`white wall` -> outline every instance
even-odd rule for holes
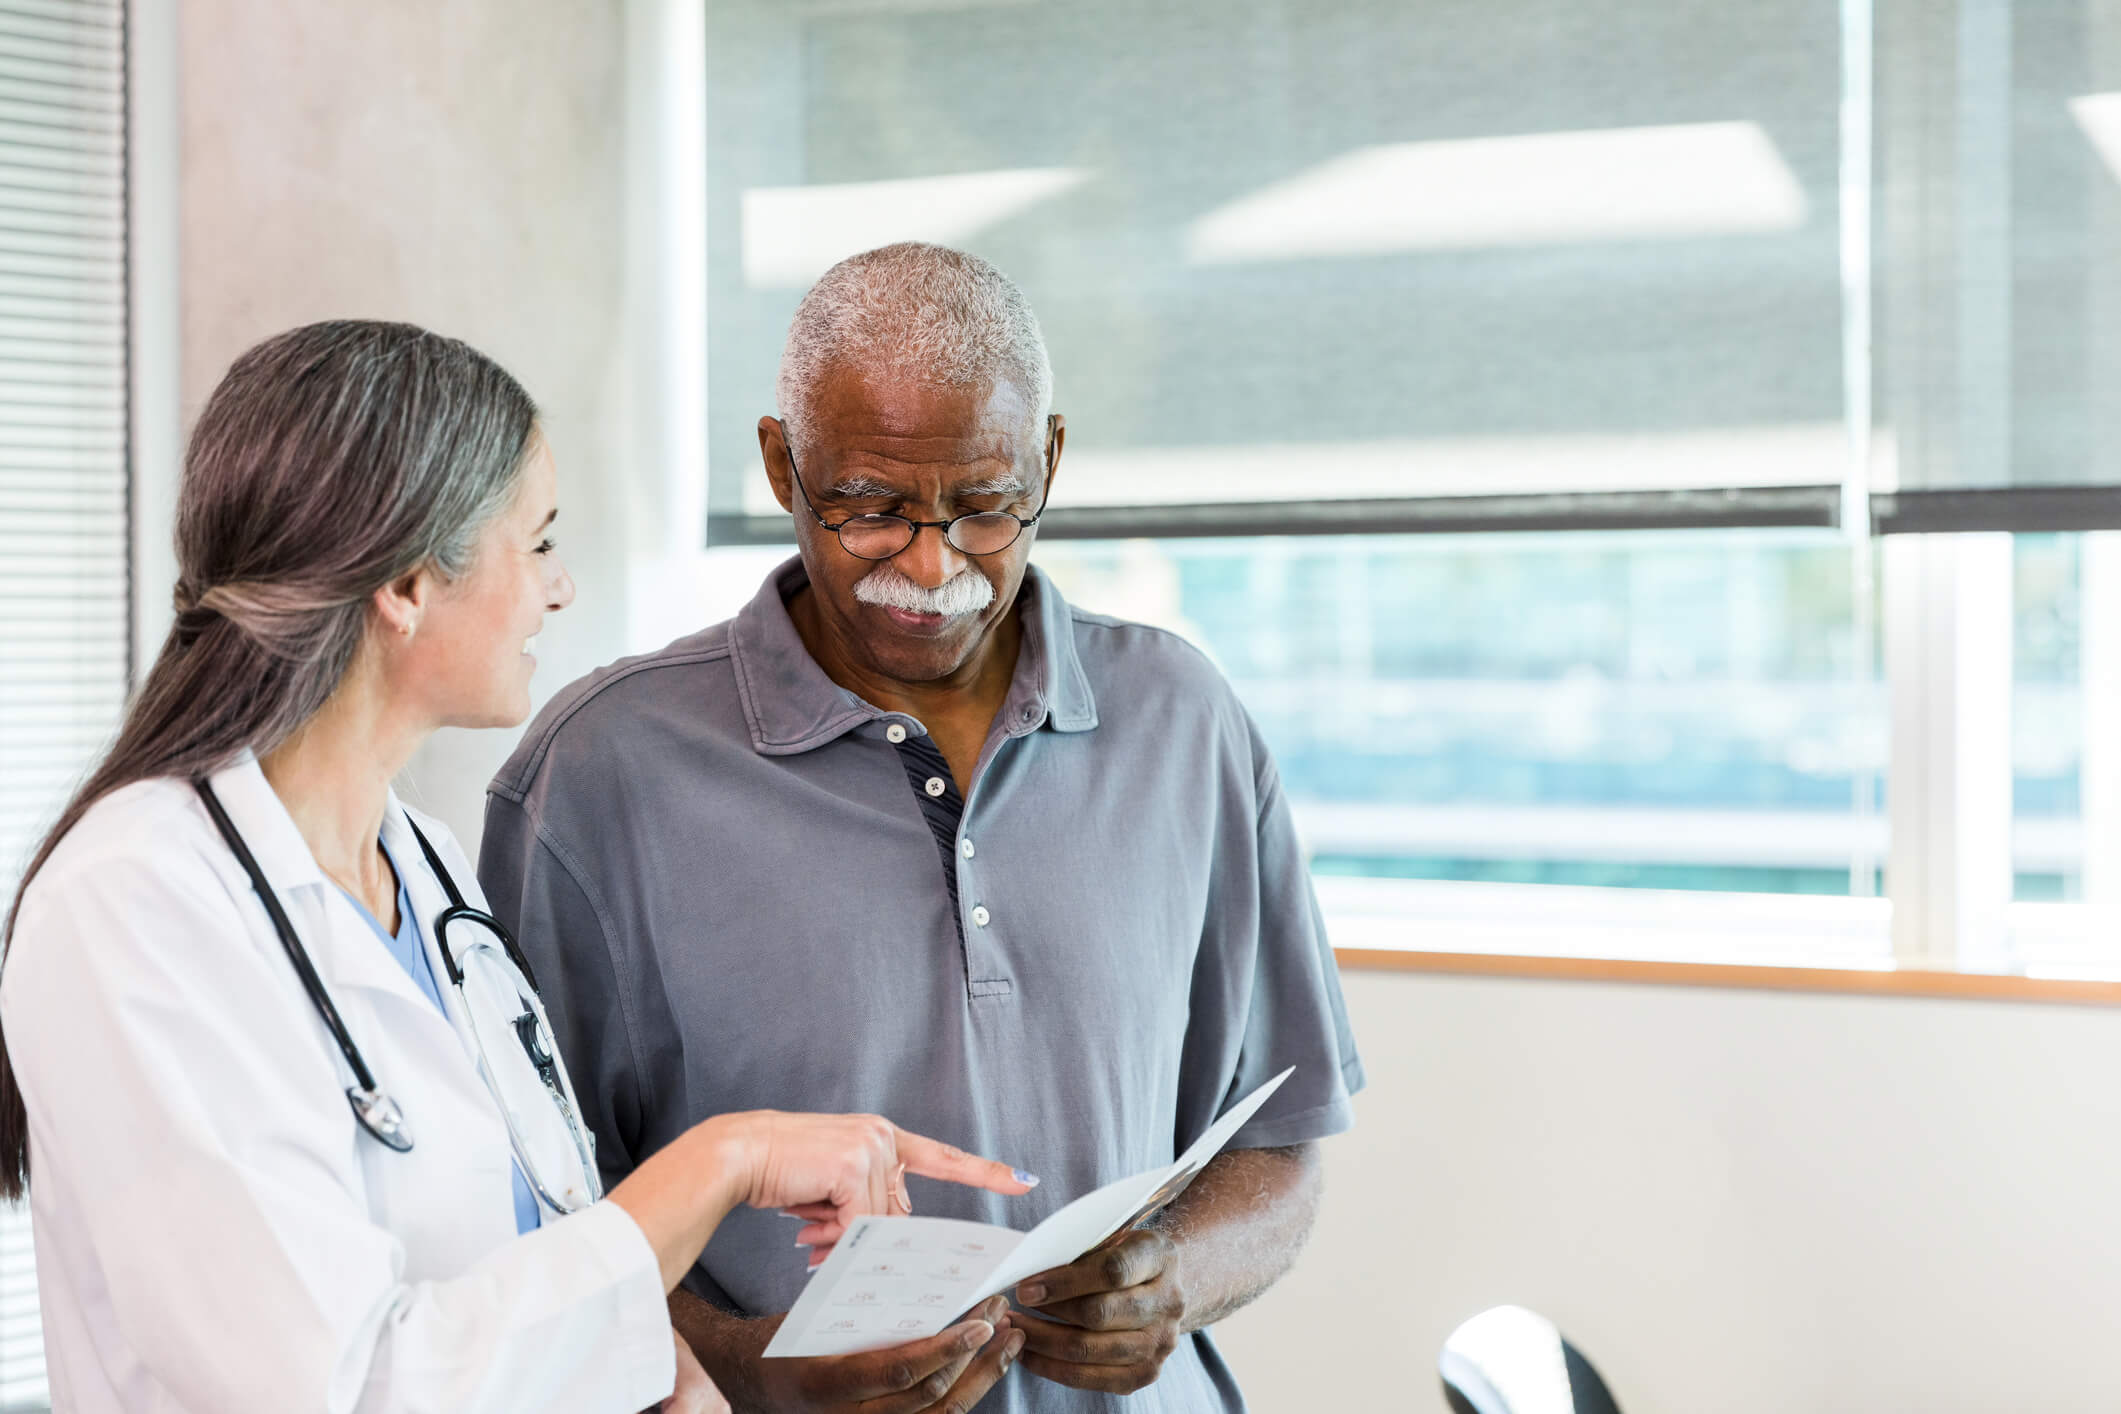
[[[343,316],[407,319],[465,339],[509,366],[541,404],[560,466],[560,540],[581,585],[577,606],[553,620],[541,642],[543,693],[619,653],[625,625],[624,567],[632,533],[626,306],[626,4],[601,0],[181,0],[178,25],[181,99],[181,397],[187,426],[233,357],[262,337],[312,319]],[[445,733],[414,762],[401,786],[475,840],[482,787],[511,744],[504,733]]]
[[[1226,1348],[1261,1410],[1440,1410],[1434,1356],[1456,1322],[1490,1305],[1512,1301],[1546,1312],[1600,1365],[1628,1414],[1778,1414],[2110,1411],[2121,1406],[2121,1366],[2110,1345],[2121,1284],[2121,1019],[2099,1009],[1360,973],[1345,980],[1370,1079],[1356,1130],[1328,1145],[1329,1198],[1314,1243],[1290,1278],[1224,1327]]]
[[[2100,1342],[2121,1306],[2121,1018],[2095,1010],[1362,974],[1347,981],[1372,1080],[1357,1131],[1329,1146],[1330,1200],[1313,1246],[1289,1280],[1226,1326],[1226,1343],[1260,1410],[1439,1409],[1433,1357],[1452,1324],[1489,1304],[1514,1300],[1549,1312],[1602,1364],[1631,1414],[1811,1414],[1815,1411],[2109,1410],[2121,1404],[2121,1373]],[[182,394],[187,419],[232,356],[258,336],[334,313],[411,318],[469,339],[514,368],[544,405],[562,463],[563,540],[582,598],[548,630],[540,689],[723,612],[747,595],[765,555],[706,562],[685,553],[699,501],[686,432],[650,433],[684,391],[657,357],[697,294],[643,280],[672,211],[639,129],[663,109],[641,96],[660,49],[641,18],[685,9],[648,0],[182,0]],[[440,739],[413,769],[418,796],[473,839],[484,780],[511,742],[497,733]]]

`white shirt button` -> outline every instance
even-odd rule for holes
[[[990,923],[991,916],[987,908],[982,905],[978,905],[973,908],[971,916],[976,926],[984,928]]]
[[[940,777],[930,777],[925,783],[924,789],[929,796],[935,798],[941,797],[947,789],[946,782]]]
[[[963,857],[967,859],[973,858],[975,854],[975,847],[971,840],[967,839],[961,842],[960,851]]]
[[[892,723],[887,726],[885,735],[890,743],[895,744],[903,743],[907,739],[908,733],[904,725],[897,723]]]

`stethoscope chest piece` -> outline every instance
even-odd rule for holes
[[[413,1141],[405,1124],[403,1113],[396,1101],[385,1093],[356,1085],[348,1087],[346,1093],[357,1122],[377,1140],[393,1151],[403,1153],[412,1150]]]

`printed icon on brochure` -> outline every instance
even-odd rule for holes
[[[952,1299],[949,1292],[930,1290],[920,1292],[908,1300],[905,1304],[926,1308],[937,1309],[948,1308]]]
[[[966,1241],[953,1246],[950,1250],[960,1255],[976,1257],[983,1255],[988,1251],[988,1244],[981,1241]]]
[[[963,1280],[967,1274],[962,1263],[948,1262],[934,1269],[930,1274],[934,1279],[949,1280]]]
[[[873,1307],[881,1304],[881,1297],[875,1289],[857,1289],[847,1293],[837,1304],[852,1307]]]
[[[905,1271],[904,1264],[895,1262],[880,1261],[872,1264],[864,1274],[869,1276],[886,1277],[893,1277],[903,1275]]]
[[[829,1323],[818,1330],[820,1335],[836,1335],[853,1333],[860,1329],[860,1323],[852,1319],[842,1319]]]
[[[885,1250],[892,1251],[910,1251],[915,1249],[915,1242],[911,1236],[902,1236],[895,1241],[889,1244]]]
[[[925,1330],[928,1325],[927,1321],[919,1317],[908,1317],[898,1321],[895,1326],[896,1330],[904,1332],[917,1332]]]

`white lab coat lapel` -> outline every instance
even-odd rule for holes
[[[432,1260],[437,1270],[455,1270],[514,1233],[510,1143],[502,1120],[478,1070],[441,958],[433,951],[432,923],[448,902],[406,824],[403,807],[392,794],[386,809],[384,837],[404,873],[403,881],[448,1011],[442,1014],[376,936],[368,919],[322,872],[292,819],[253,759],[247,759],[215,775],[211,783],[286,911],[342,1019],[378,1083],[403,1109],[414,1149],[398,1155],[363,1134],[356,1143],[374,1217],[407,1239],[407,1251]],[[480,1191],[467,1201],[467,1183]]]
[[[254,760],[247,757],[213,776],[211,785],[276,894],[328,992],[335,997],[339,988],[359,987],[434,1011],[424,994],[375,938],[357,909],[324,874],[285,807]],[[366,1051],[361,1036],[354,1041]]]
[[[383,841],[402,872],[402,879],[433,974],[444,1003],[444,1013],[467,1060],[471,1062],[475,1080],[478,1051],[470,1031],[461,991],[453,983],[433,925],[452,904],[444,885],[429,864],[415,834],[407,811],[393,791],[389,798],[382,826]],[[468,905],[483,911],[484,901],[474,877],[444,856],[444,866],[451,869],[452,880]],[[447,847],[437,844],[438,855]],[[431,841],[436,832],[428,831]]]

